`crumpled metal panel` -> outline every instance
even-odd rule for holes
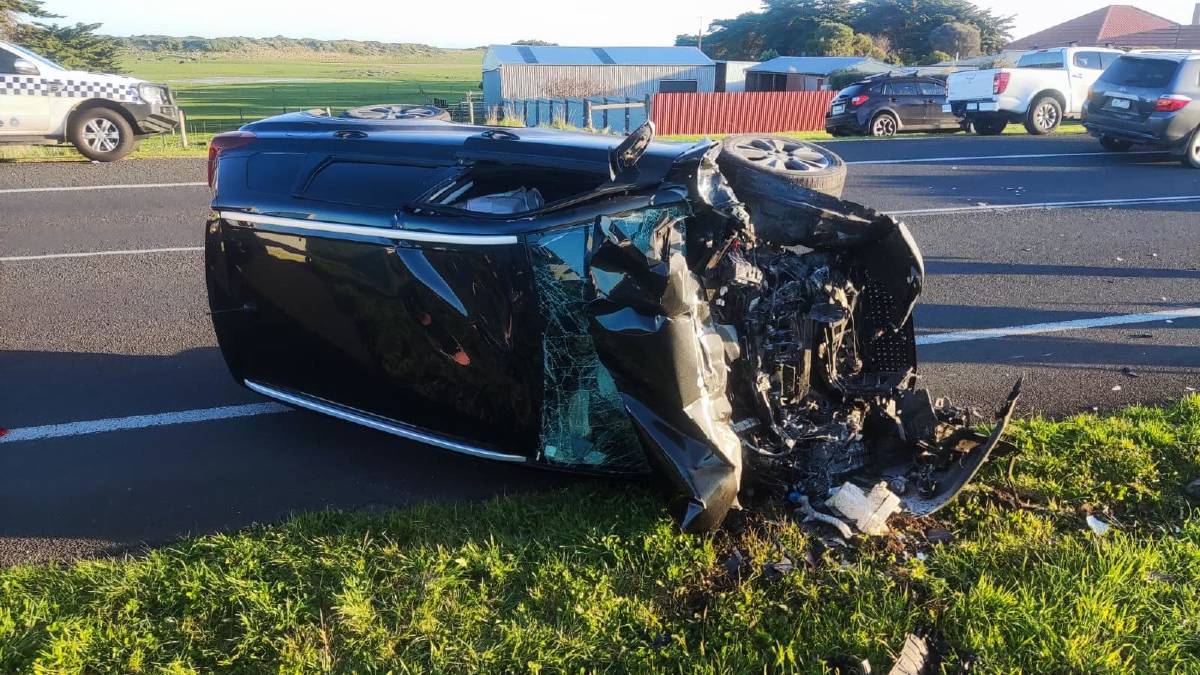
[[[534,281],[540,314],[546,322],[542,343],[543,391],[539,440],[541,459],[555,465],[604,471],[646,473],[649,468],[613,378],[598,358],[584,309],[587,295],[584,260],[587,249],[588,225],[544,236],[531,248]]]
[[[677,498],[672,508],[684,531],[695,532],[714,529],[736,503],[741,481],[742,458],[740,441],[732,426],[732,408],[727,393],[726,339],[718,332],[703,297],[701,281],[687,266],[683,220],[688,214],[681,208],[653,208],[620,217],[600,217],[592,236],[588,269],[593,296],[587,308],[599,357],[612,373],[648,456],[672,485]]]

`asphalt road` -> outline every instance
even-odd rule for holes
[[[1200,174],[1156,154],[1110,155],[1088,138],[957,138],[831,143],[851,164],[846,197],[889,211],[903,212],[927,258],[927,289],[917,314],[923,375],[932,389],[962,403],[990,409],[1022,373],[1028,378],[1022,414],[1067,415],[1078,411],[1171,400],[1200,385],[1200,318],[1159,319],[1105,326],[1119,316],[1200,308]],[[232,384],[219,355],[207,316],[199,248],[209,193],[203,182],[203,160],[145,160],[115,163],[0,164],[0,428],[13,429],[259,403],[263,399]],[[457,456],[305,412],[282,413],[0,444],[0,564],[101,554],[281,518],[296,510],[404,505],[427,499],[469,499],[561,485],[575,478]],[[1081,320],[1074,331],[1043,327],[1022,336],[1009,329],[987,339],[970,331],[1050,324]],[[1118,199],[1118,204],[1022,209],[1008,206]],[[48,258],[44,255],[149,250],[157,252]],[[101,190],[61,190],[94,185],[143,186]]]

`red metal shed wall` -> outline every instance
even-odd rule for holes
[[[790,131],[816,131],[824,129],[824,116],[835,93],[830,91],[809,91],[805,92],[760,92],[655,94],[653,101],[652,118],[659,134],[711,134]]]

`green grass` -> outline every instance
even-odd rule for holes
[[[945,644],[947,667],[972,658],[978,672],[1200,672],[1200,512],[1183,497],[1181,485],[1200,475],[1200,395],[1174,405],[1056,421],[1036,419],[1017,424],[1012,436],[1020,452],[1010,487],[1003,460],[988,465],[981,480],[938,519],[956,535],[950,543],[918,546],[929,555],[921,562],[893,540],[869,540],[855,550],[818,550],[811,537],[780,514],[759,515],[745,532],[699,537],[677,534],[657,495],[635,486],[598,484],[477,504],[439,504],[383,513],[312,513],[276,525],[194,539],[132,559],[11,568],[0,572],[0,672],[582,672],[823,672],[867,659],[884,673],[909,630],[931,629]],[[761,570],[785,551],[801,567],[775,581]],[[1115,529],[1103,538],[1088,533],[1083,514],[1103,511]],[[745,552],[751,562],[741,578],[730,578],[723,563],[734,548]],[[923,539],[916,523],[905,525],[909,551]],[[816,567],[804,566],[805,550],[813,553]]]

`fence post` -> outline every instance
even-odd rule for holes
[[[540,99],[535,99],[535,127],[540,126],[541,122],[541,103]]]
[[[179,128],[181,136],[181,143],[183,148],[188,148],[189,146],[186,124],[186,119],[184,111],[180,108],[179,113]]]
[[[586,99],[584,102],[585,128],[589,131],[593,131],[593,123],[592,119],[593,115],[593,104],[590,99]]]
[[[653,94],[645,94],[644,104],[643,102],[645,117],[646,121],[648,122],[652,121],[652,114]]]
[[[467,92],[466,97],[466,101],[468,109],[469,124],[473,125],[476,123],[475,120],[474,107],[472,97],[472,92]]]
[[[631,100],[629,97],[625,97],[624,120],[624,133],[627,134],[629,133],[630,121],[630,106]]]
[[[609,102],[607,95],[604,99],[604,106],[602,113],[602,128],[607,131],[610,127],[609,120],[609,109],[607,106]]]

